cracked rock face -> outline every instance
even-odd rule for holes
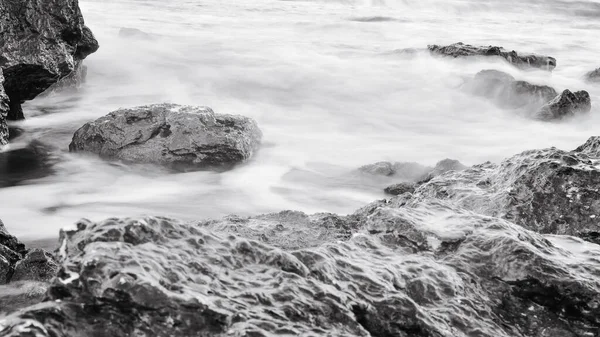
[[[72,152],[91,152],[110,159],[118,159],[131,162],[159,164],[177,170],[226,169],[250,159],[260,145],[262,134],[254,120],[243,116],[215,114],[210,108],[204,107],[181,106],[174,104],[157,104],[115,111],[93,122],[87,123],[75,133],[69,148]]]
[[[456,57],[471,57],[475,56],[484,57],[501,57],[514,66],[521,69],[535,68],[545,70],[552,71],[556,66],[556,60],[554,57],[532,54],[521,54],[514,51],[509,51],[501,47],[495,46],[476,46],[465,44],[460,42],[446,46],[436,45],[429,45],[428,48],[431,53],[444,56]]]
[[[1,319],[1,336],[267,336],[273,335],[310,336],[496,337],[595,336],[599,332],[600,320],[599,246],[571,237],[544,236],[502,219],[479,215],[439,200],[422,202],[401,196],[388,201],[375,202],[346,217],[285,212],[250,218],[230,217],[211,222],[185,223],[167,218],[111,219],[97,223],[82,221],[73,229],[62,233],[61,270],[48,291],[46,301]],[[290,245],[285,236],[294,237],[305,224],[328,234],[308,245]],[[281,233],[268,242],[257,239],[274,231]],[[568,251],[558,245],[571,244],[581,248]]]
[[[9,98],[11,110],[9,114],[9,119],[19,119],[23,118],[21,103],[32,99],[62,78],[67,76],[74,71],[76,63],[98,49],[98,44],[92,33],[85,25],[77,0],[60,1],[56,0],[5,0],[0,3],[0,49],[3,53],[0,57],[0,67],[4,72],[5,81],[4,87]]]
[[[433,179],[429,183],[422,185],[413,194],[418,200],[440,199],[448,201],[458,206],[483,214],[505,218],[526,228],[542,233],[569,235],[577,236],[589,241],[600,243],[600,137],[592,137],[583,145],[572,151],[563,151],[555,148],[527,151],[507,159],[499,164],[486,163],[474,166],[463,171],[450,172]]]

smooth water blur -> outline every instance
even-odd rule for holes
[[[87,85],[82,92],[36,99],[25,106],[27,120],[20,124],[31,137],[56,146],[61,160],[51,176],[14,187],[0,189],[1,217],[12,233],[23,238],[57,235],[58,229],[82,217],[98,220],[111,216],[168,215],[186,219],[217,217],[232,213],[246,215],[285,209],[347,213],[383,195],[381,188],[390,182],[347,174],[359,166],[378,161],[414,161],[429,165],[449,156],[468,164],[498,160],[526,149],[554,146],[572,150],[592,135],[598,135],[600,87],[583,83],[582,75],[599,66],[600,44],[596,43],[599,28],[600,3],[588,1],[394,0],[233,1],[79,0],[86,20],[102,47],[85,61],[89,68]],[[218,113],[242,114],[256,119],[264,133],[263,147],[251,163],[225,173],[196,172],[171,175],[152,167],[128,167],[67,151],[73,132],[84,123],[118,108],[161,102],[210,106]],[[465,79],[488,67],[503,70],[520,79],[553,86],[557,89],[589,90],[593,104],[590,116],[557,124],[526,120],[495,106],[489,101],[469,95],[457,89]],[[447,44],[457,42],[500,45],[514,50],[555,56],[559,65],[552,74],[538,71],[521,72],[498,60],[479,61],[433,58],[424,52],[413,58],[397,51],[404,48],[423,48],[432,43]],[[118,34],[120,27],[136,28],[153,35],[153,39],[123,39]]]

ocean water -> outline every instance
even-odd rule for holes
[[[50,176],[30,180],[0,190],[1,217],[11,233],[23,239],[57,236],[58,229],[83,217],[98,220],[113,216],[166,215],[188,220],[219,217],[229,214],[250,215],[287,209],[310,212],[333,212],[346,214],[367,203],[384,197],[382,187],[395,181],[352,174],[357,167],[379,161],[412,161],[430,165],[444,158],[455,158],[466,164],[495,161],[527,149],[550,147],[573,149],[598,132],[600,124],[600,87],[583,82],[584,73],[599,67],[600,1],[536,1],[464,0],[281,1],[267,0],[245,1],[220,0],[190,1],[80,0],[86,23],[94,32],[102,47],[86,59],[88,78],[83,91],[37,98],[24,106],[27,119],[16,125],[26,130],[24,139],[35,139],[54,147],[53,154],[58,160]],[[210,106],[217,113],[241,114],[256,119],[264,134],[262,148],[252,161],[226,173],[198,172],[171,174],[149,166],[128,166],[106,162],[93,156],[67,153],[72,133],[83,124],[118,108],[161,102]],[[588,90],[592,99],[592,110],[588,116],[558,123],[535,122],[494,106],[492,102],[461,91],[458,86],[482,69],[497,69],[534,83],[550,85],[557,89]],[[424,48],[429,44],[447,44],[457,42],[485,45],[499,45],[522,52],[532,52],[556,57],[558,66],[553,72],[520,71],[498,60],[455,60],[431,57],[425,52],[410,56],[398,51],[407,48]],[[151,35],[152,39],[118,37],[122,27],[139,29]]]

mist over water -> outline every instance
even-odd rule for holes
[[[590,135],[598,135],[600,87],[585,83],[581,76],[599,66],[600,3],[589,1],[394,1],[390,0],[338,1],[188,1],[80,0],[85,19],[102,46],[85,61],[89,73],[85,89],[76,94],[63,94],[35,99],[24,106],[27,119],[18,125],[26,130],[27,138],[53,145],[60,160],[51,176],[0,190],[2,217],[10,232],[20,238],[50,237],[83,216],[97,221],[111,216],[166,215],[186,219],[198,219],[229,214],[247,215],[290,209],[305,211],[346,213],[383,196],[382,187],[396,181],[350,174],[359,166],[379,161],[412,161],[431,165],[444,158],[455,158],[466,164],[497,161],[524,150],[554,146],[569,150],[583,143]],[[83,124],[118,108],[162,102],[209,106],[217,113],[240,114],[256,119],[264,134],[262,148],[251,162],[226,173],[198,172],[171,174],[150,166],[126,166],[67,151],[73,132]],[[490,101],[461,91],[458,86],[482,69],[499,69],[531,83],[551,85],[557,89],[588,90],[592,100],[592,110],[587,117],[556,123],[533,121],[497,107]],[[412,56],[397,52],[405,48],[423,48],[430,44],[447,44],[460,41],[478,45],[499,45],[512,50],[554,56],[558,65],[552,73],[537,71],[522,72],[498,60],[455,60],[431,57],[425,52]],[[137,28],[151,35],[152,39],[118,37],[121,27]]]

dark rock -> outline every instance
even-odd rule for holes
[[[72,152],[92,152],[106,158],[135,162],[159,164],[179,170],[216,169],[226,169],[250,159],[259,146],[262,135],[255,121],[244,116],[215,114],[210,108],[185,106],[173,104],[157,104],[115,111],[95,121],[86,124],[76,132],[69,147]]]
[[[421,184],[426,182],[438,176],[450,171],[460,171],[468,168],[457,160],[447,158],[438,162],[432,170],[425,175],[420,178],[417,182],[417,184]]]
[[[15,264],[27,253],[24,245],[13,236],[9,234],[1,220],[0,221],[0,285],[5,284],[9,282],[13,274]]]
[[[39,141],[34,140],[22,147],[12,147],[9,151],[0,152],[0,187],[8,187],[17,185],[29,180],[38,179],[50,175],[53,171],[53,166],[58,162],[58,158],[53,153],[51,147]]]
[[[49,281],[58,273],[58,265],[52,255],[40,249],[33,249],[26,254],[23,258],[15,264],[14,271],[11,280],[11,282],[27,280],[32,281]]]
[[[32,99],[62,78],[68,76],[75,68],[76,63],[97,49],[98,45],[90,30],[84,26],[84,21],[77,0],[60,1],[56,0],[25,0],[21,1],[0,1],[0,11],[3,15],[0,19],[0,49],[2,53],[0,60],[0,67],[4,72],[5,81],[4,86],[11,103],[11,112],[8,117],[14,119],[22,118],[21,102]]]
[[[593,238],[600,230],[600,167],[598,167],[600,137],[593,137],[574,151],[562,151],[555,148],[527,151],[507,159],[498,165],[490,163],[479,164],[462,171],[457,171],[440,176],[419,187],[413,195],[417,200],[444,199],[458,206],[483,214],[502,217],[531,230],[542,233],[578,236],[585,239]]]
[[[119,30],[119,37],[124,38],[134,39],[145,40],[154,40],[157,38],[154,35],[147,33],[135,28],[128,28],[124,27]]]
[[[586,76],[585,75],[587,81],[592,82],[600,82],[600,68],[599,68],[587,73]]]
[[[574,92],[574,93],[567,89],[559,95],[542,107],[534,116],[534,118],[542,120],[552,120],[575,116],[575,115],[588,113],[591,109],[591,101],[589,93],[585,90]]]
[[[393,185],[389,186],[384,189],[384,192],[391,195],[400,195],[406,193],[413,193],[415,189],[415,184],[409,183],[398,183]]]
[[[4,145],[8,144],[9,136],[9,129],[7,123],[8,114],[10,110],[9,99],[5,92],[3,85],[4,83],[4,78],[2,69],[0,67],[0,148]]]
[[[501,57],[513,65],[520,69],[537,68],[552,71],[556,66],[556,59],[552,57],[532,54],[520,54],[515,51],[508,51],[501,47],[493,46],[476,46],[465,44],[459,42],[447,46],[431,45],[427,46],[431,53],[439,55],[454,57],[472,57],[476,56],[483,57]]]
[[[462,210],[451,203],[433,200],[424,202],[400,196],[368,205],[348,217],[329,215],[309,216],[296,212],[284,212],[267,215],[260,219],[231,217],[219,221],[190,224],[166,218],[112,219],[97,223],[82,220],[75,230],[62,232],[61,269],[47,293],[46,301],[3,318],[0,322],[2,336],[132,336],[247,336],[290,335],[443,337],[466,336],[494,337],[595,336],[600,332],[600,265],[596,262],[600,247],[574,238],[547,237],[507,221]],[[319,242],[308,241],[307,247],[289,246],[281,233],[272,244],[257,238],[283,228],[300,230],[302,223],[316,228],[324,218],[334,232],[347,229],[355,235],[328,236]],[[571,251],[558,247],[557,242],[583,247]],[[305,234],[283,229],[283,233],[291,237]]]
[[[555,89],[544,85],[537,85],[522,81],[516,81],[510,74],[495,70],[483,70],[476,74],[473,80],[467,83],[467,87],[469,91],[477,95],[491,99],[499,106],[505,108],[517,108],[528,107],[528,109],[537,110],[558,95]]]

